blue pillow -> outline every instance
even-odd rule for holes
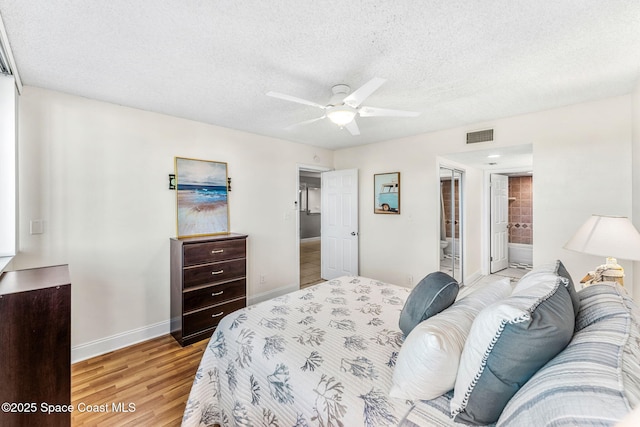
[[[575,319],[571,297],[564,278],[544,270],[530,272],[519,282],[509,298],[485,308],[475,319],[463,350],[451,404],[452,415],[456,422],[468,424],[490,424],[496,422],[505,406],[517,391],[543,366],[566,347],[573,335]]]
[[[406,337],[418,324],[452,305],[456,298],[459,290],[459,284],[454,278],[442,272],[437,271],[429,274],[418,283],[411,292],[406,301],[399,318],[399,326]]]
[[[559,276],[565,278],[568,282],[566,285],[567,289],[569,292],[574,310],[574,314],[577,318],[578,313],[580,309],[580,299],[575,288],[572,278],[563,264],[561,260],[557,260],[556,263],[555,273]]]

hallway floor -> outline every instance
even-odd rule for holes
[[[321,243],[319,239],[317,240],[300,241],[300,288],[304,288],[324,281],[321,277]]]

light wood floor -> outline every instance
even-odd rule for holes
[[[72,364],[72,426],[179,426],[194,376],[209,339],[182,348],[171,335],[167,335],[90,359]],[[124,412],[115,412],[119,404],[128,409],[135,407],[134,411]],[[99,412],[80,411],[81,408],[96,408]]]
[[[303,288],[324,281],[321,277],[321,244],[320,240],[314,240],[310,241],[300,241],[300,287]]]

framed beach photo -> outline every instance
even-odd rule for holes
[[[381,214],[400,214],[400,172],[374,174],[374,213]]]
[[[203,236],[229,233],[229,220],[227,176],[227,163],[194,159],[175,157],[176,192],[177,196],[177,238],[186,237]]]

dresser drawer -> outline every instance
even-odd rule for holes
[[[216,326],[224,316],[246,306],[246,299],[242,297],[242,299],[215,306],[190,314],[184,315],[183,326],[183,336],[187,336]]]
[[[184,313],[188,312],[227,301],[245,296],[246,284],[246,279],[241,279],[210,286],[200,289],[191,290],[184,293]]]
[[[184,246],[183,262],[185,267],[194,265],[238,258],[244,258],[246,255],[246,245],[245,240],[231,240],[227,241],[221,241],[190,244]]]
[[[246,264],[245,259],[234,260],[208,264],[201,266],[186,268],[183,271],[183,285],[185,290],[190,287],[219,282],[246,276]]]

